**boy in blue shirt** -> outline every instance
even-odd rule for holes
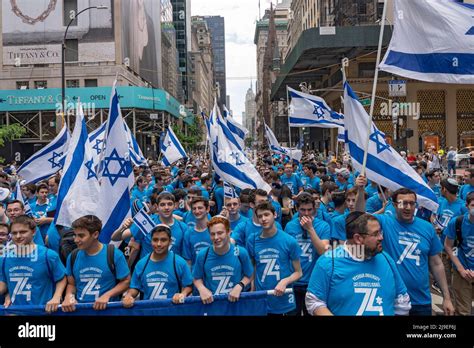
[[[123,296],[122,301],[124,308],[131,308],[140,292],[144,294],[143,300],[151,300],[172,298],[172,302],[176,304],[184,303],[184,299],[192,292],[192,277],[191,272],[186,262],[183,258],[169,250],[171,245],[171,229],[166,225],[162,224],[155,227],[151,233],[151,240],[153,251],[144,258],[141,259],[136,266],[133,274],[129,290]]]
[[[243,222],[248,221],[248,219],[240,214],[240,210],[241,206],[240,200],[237,196],[237,198],[225,198],[225,207],[222,211],[220,215],[221,215],[229,219],[230,227],[231,233],[239,224]]]
[[[445,231],[446,238],[444,244],[445,249],[454,266],[453,272],[452,287],[454,297],[456,314],[467,316],[471,315],[472,311],[474,277],[474,191],[467,196],[466,203],[469,212],[460,217],[457,223],[457,218],[450,221]],[[456,241],[458,243],[456,249],[453,249]]]
[[[250,279],[253,273],[253,266],[247,251],[242,247],[234,245],[230,243],[230,225],[227,219],[219,216],[215,216],[209,221],[208,225],[212,246],[201,250],[198,255],[193,270],[194,284],[204,304],[208,304],[213,302],[213,295],[217,295],[228,294],[228,300],[232,302],[238,301],[241,293],[250,283]]]
[[[45,305],[46,312],[53,312],[57,311],[62,295],[67,283],[65,270],[57,254],[43,246],[34,244],[33,237],[36,232],[36,225],[33,219],[23,215],[13,219],[10,226],[10,234],[12,238],[13,245],[5,250],[3,256],[0,260],[1,264],[0,271],[0,294],[8,293],[5,300],[5,306],[11,305]]]
[[[298,196],[296,204],[299,218],[291,220],[285,227],[285,232],[296,239],[302,251],[300,259],[303,276],[294,284],[294,293],[296,301],[296,311],[299,316],[302,312],[305,316],[309,315],[304,304],[307,287],[312,271],[317,260],[320,256],[325,253],[329,244],[330,236],[330,227],[328,223],[315,217],[315,202],[311,194],[304,192]]]
[[[410,309],[410,299],[405,285],[392,258],[382,251],[383,234],[377,219],[369,214],[361,212],[353,212],[346,217],[346,243],[333,250],[328,251],[322,256],[318,260],[311,276],[306,297],[306,306],[310,315],[343,315],[347,316],[392,315],[407,315]]]
[[[195,217],[196,223],[194,227],[189,227],[184,236],[183,251],[183,256],[190,266],[193,267],[195,263],[197,254],[203,249],[209,247],[212,243],[209,235],[207,226],[209,210],[209,201],[202,197],[194,197],[190,204],[193,216]]]
[[[75,236],[74,241],[78,247],[68,256],[67,263],[68,286],[67,286],[65,298],[62,304],[62,308],[64,312],[70,312],[75,311],[75,304],[78,302],[82,303],[93,302],[93,310],[105,310],[109,301],[114,301],[118,300],[119,296],[128,289],[130,282],[130,272],[124,256],[122,252],[111,245],[107,245],[100,243],[98,239],[102,226],[101,220],[97,217],[93,215],[88,215],[78,219],[73,222],[72,226]]]
[[[274,206],[269,202],[263,202],[255,207],[255,213],[262,228],[261,233],[254,233],[247,241],[247,249],[251,258],[253,259],[255,267],[255,288],[257,291],[266,290],[275,290],[275,296],[270,296],[267,303],[267,307],[269,315],[296,315],[296,307],[294,294],[285,294],[285,290],[292,287],[294,283],[302,277],[302,273],[300,261],[301,250],[296,240],[292,237],[276,227],[275,220],[276,216]]]
[[[294,173],[293,165],[289,163],[286,163],[284,169],[284,173],[280,178],[282,184],[287,185],[290,190],[291,190],[293,195],[295,196],[301,191],[304,189],[303,184],[301,180],[298,175]]]
[[[464,175],[464,185],[460,188],[459,193],[459,198],[464,201],[467,197],[469,193],[474,192],[474,168],[469,168],[465,170]]]

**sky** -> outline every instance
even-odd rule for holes
[[[219,15],[224,17],[225,21],[226,55],[227,95],[230,95],[230,107],[235,118],[241,123],[241,113],[245,111],[245,96],[252,82],[255,93],[255,83],[257,74],[256,67],[256,46],[253,41],[255,32],[255,25],[259,14],[258,7],[258,0],[191,0],[191,11],[192,15]],[[262,17],[265,9],[270,7],[270,0],[260,0]]]

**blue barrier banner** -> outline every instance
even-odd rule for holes
[[[71,313],[65,313],[59,308],[57,312],[50,314],[46,313],[43,306],[11,306],[7,309],[0,305],[0,316],[7,316],[11,315],[18,316],[109,316],[267,316],[267,294],[264,290],[260,292],[242,293],[239,301],[235,302],[229,302],[226,295],[220,295],[214,296],[214,302],[210,304],[203,304],[199,296],[188,297],[183,304],[175,305],[170,299],[162,300],[156,300],[136,301],[134,307],[128,309],[123,307],[120,302],[113,302],[109,303],[106,310],[101,311],[97,311],[92,308],[93,304],[89,303],[76,305],[76,311]]]

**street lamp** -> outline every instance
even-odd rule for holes
[[[66,41],[67,33],[70,26],[75,19],[82,13],[88,10],[93,9],[108,9],[108,7],[104,5],[97,5],[99,6],[94,6],[88,7],[82,10],[73,16],[69,22],[66,28],[63,39],[62,46],[62,107],[63,117],[66,110],[66,96],[65,75],[65,59]],[[69,114],[67,117],[67,126],[69,127],[70,122],[69,121]]]

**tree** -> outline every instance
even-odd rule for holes
[[[19,138],[26,133],[26,129],[22,127],[18,124],[7,125],[0,126],[0,147],[4,146],[6,141],[11,141]],[[4,159],[0,157],[0,163],[4,163]]]
[[[172,128],[178,139],[185,149],[186,150],[192,150],[197,144],[201,142],[203,133],[202,125],[199,118],[195,118],[193,124],[188,127],[188,136],[185,135],[178,126],[179,125],[174,125]]]

